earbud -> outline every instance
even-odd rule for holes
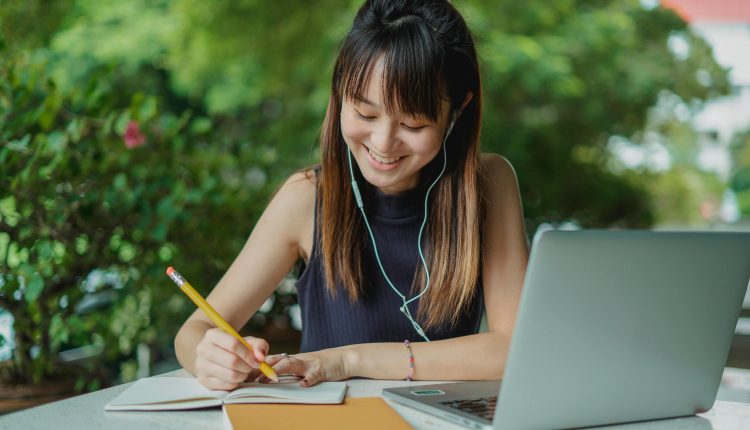
[[[451,132],[454,126],[458,116],[458,111],[453,111],[451,115],[451,117],[449,125],[448,125],[445,137],[447,139],[448,136]]]

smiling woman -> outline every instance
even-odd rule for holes
[[[459,12],[446,0],[393,1],[371,0],[362,5],[340,50],[334,68],[327,110],[320,137],[320,165],[294,174],[277,192],[255,227],[244,248],[207,300],[235,328],[243,326],[297,260],[305,266],[297,283],[303,328],[301,354],[266,356],[269,346],[266,340],[248,337],[255,354],[217,328],[201,313],[193,314],[178,333],[175,343],[179,362],[209,388],[232,389],[243,381],[260,377],[257,368],[264,359],[279,372],[301,375],[303,385],[358,376],[385,379],[495,379],[501,376],[517,309],[528,253],[517,182],[510,164],[499,155],[480,155],[481,87],[473,38]],[[477,334],[483,309],[487,313],[489,332]]]
[[[368,182],[387,194],[397,194],[415,187],[418,183],[419,173],[423,167],[437,155],[444,140],[442,134],[446,129],[451,117],[458,116],[450,114],[451,106],[450,101],[442,98],[437,122],[423,115],[388,111],[383,99],[386,93],[383,83],[387,81],[384,72],[384,61],[381,56],[373,67],[364,95],[348,95],[344,97],[341,110],[341,131],[347,146],[357,161],[363,175]],[[471,100],[472,94],[468,92],[463,107]]]
[[[459,315],[469,309],[479,280],[480,234],[484,215],[480,200],[479,132],[481,117],[481,85],[473,39],[460,14],[445,1],[419,2],[412,8],[374,2],[367,2],[359,12],[334,65],[331,95],[321,137],[321,172],[318,187],[321,218],[321,248],[327,289],[335,292],[337,280],[350,298],[355,299],[362,293],[364,266],[361,239],[367,240],[366,219],[356,216],[355,197],[347,185],[352,181],[363,185],[362,196],[366,206],[374,204],[377,193],[397,194],[416,189],[414,199],[428,203],[422,213],[426,226],[427,255],[422,265],[415,265],[403,282],[424,295],[415,310],[427,328],[457,323]],[[409,247],[418,248],[422,237],[420,227]],[[441,290],[425,288],[429,278]],[[355,159],[358,169],[350,169],[349,155]],[[423,186],[434,183],[429,196]],[[461,261],[460,267],[451,267],[449,262]],[[386,275],[384,287],[393,289]],[[376,257],[371,263],[373,267],[381,266]],[[409,306],[404,306],[405,313],[410,318]]]

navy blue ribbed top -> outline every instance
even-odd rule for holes
[[[307,352],[357,343],[419,341],[423,340],[400,311],[402,301],[386,282],[377,264],[371,241],[367,240],[364,256],[366,282],[359,300],[353,303],[342,289],[333,297],[326,291],[324,270],[319,253],[318,216],[316,212],[313,247],[307,266],[303,267],[297,283],[298,296],[302,319],[302,333],[301,352]],[[423,217],[425,188],[421,186],[402,194],[386,195],[374,188],[364,204],[383,265],[394,286],[403,294],[410,298],[411,286],[420,260],[417,245],[419,230]],[[455,326],[446,325],[426,332],[431,341],[472,334],[478,332],[483,306],[483,297],[480,279],[472,302]],[[416,318],[419,299],[408,305],[412,315]]]

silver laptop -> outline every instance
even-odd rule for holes
[[[714,402],[750,276],[750,233],[726,232],[572,231],[545,231],[534,239],[518,316],[502,381],[480,381],[384,389],[384,397],[474,428],[506,430],[575,428],[691,415],[709,410]]]

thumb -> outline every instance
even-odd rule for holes
[[[263,362],[266,358],[269,348],[268,342],[263,339],[249,336],[244,338],[247,342],[251,345],[254,358],[259,362]]]

